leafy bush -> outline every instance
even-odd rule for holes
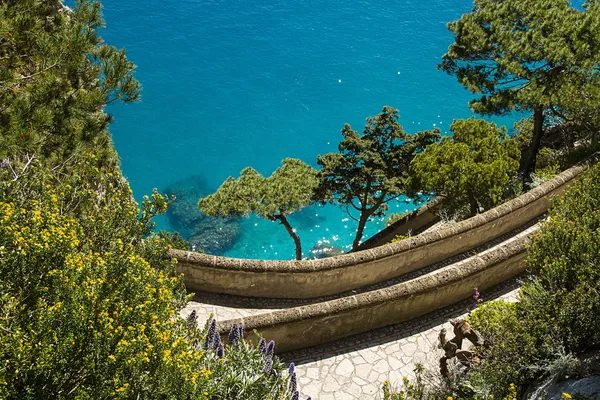
[[[488,341],[489,346],[481,351],[485,361],[468,376],[471,381],[491,385],[493,394],[504,395],[507,384],[516,383],[518,390],[522,390],[528,382],[541,375],[562,375],[576,369],[572,354],[577,354],[586,350],[600,347],[600,200],[600,166],[596,165],[577,182],[568,189],[564,196],[554,202],[554,208],[550,213],[550,220],[535,238],[529,251],[527,261],[531,278],[521,290],[519,303],[492,302],[480,307],[470,318],[470,322]]]
[[[488,209],[500,203],[510,179],[517,174],[519,153],[517,144],[507,138],[506,130],[486,121],[471,118],[467,120],[456,120],[451,127],[454,136],[444,138],[442,142],[429,145],[422,153],[416,155],[410,166],[415,187],[427,191],[432,191],[446,199],[444,203],[450,213],[461,211],[466,205],[470,206],[470,216],[478,213],[481,208]]]
[[[211,335],[188,324],[177,315],[187,299],[182,280],[175,272],[174,263],[164,258],[172,237],[151,234],[153,216],[165,212],[170,199],[157,193],[143,201],[141,212],[130,198],[131,193],[126,182],[120,177],[104,175],[90,164],[85,175],[59,180],[42,168],[34,165],[16,181],[4,179],[0,183],[0,356],[0,397],[9,399],[68,398],[213,398],[288,398],[292,394],[287,388],[287,380],[280,377],[281,363],[274,358],[271,373],[264,373],[266,358],[258,350],[243,342],[225,349],[213,348],[202,338]]]

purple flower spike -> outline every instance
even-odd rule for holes
[[[234,345],[239,339],[239,332],[238,327],[237,325],[233,325],[229,333],[228,340],[228,342],[230,345]]]
[[[289,366],[288,372],[290,376],[291,375],[294,374],[295,370],[295,365],[292,361]]]
[[[266,351],[266,345],[267,347],[266,340],[263,338],[261,338],[258,345],[258,349],[261,353],[265,353]]]
[[[215,332],[214,348],[214,349],[218,350],[222,345],[221,339],[219,333]]]
[[[266,350],[267,357],[272,357],[274,353],[275,342],[272,339],[268,344]]]
[[[293,396],[292,394],[291,400],[299,400],[299,393],[298,391],[294,391]],[[310,399],[310,398],[311,397],[307,398]]]
[[[265,361],[265,366],[264,364],[263,372],[267,375],[269,375],[271,373],[273,365],[273,362],[271,358],[267,358]]]
[[[244,336],[243,327],[241,323],[238,327],[238,335],[240,340],[243,339]]]
[[[197,318],[197,314],[195,310],[193,310],[186,319],[188,324],[188,330],[192,330],[196,325]]]
[[[216,328],[216,321],[217,320],[213,319],[207,331],[206,338],[207,342],[207,346],[208,348],[212,347],[213,344],[215,340]]]
[[[290,375],[289,389],[291,392],[295,392],[297,389],[297,378],[295,372]]]

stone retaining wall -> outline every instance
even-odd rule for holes
[[[281,261],[236,259],[176,250],[170,251],[170,256],[178,260],[178,271],[183,272],[187,289],[255,297],[286,298],[310,298],[339,293],[388,280],[405,274],[479,246],[514,229],[543,214],[549,209],[549,197],[562,193],[588,166],[578,165],[563,172],[556,177],[523,195],[486,212],[456,224],[397,242],[362,251],[319,260]]]
[[[530,228],[499,246],[482,254],[448,266],[407,282],[400,283],[389,287],[329,301],[227,321],[220,323],[219,328],[224,335],[235,324],[243,324],[246,332],[246,337],[253,341],[258,340],[253,331],[259,332],[268,340],[275,340],[277,352],[281,353],[328,342],[333,340],[405,321],[457,302],[472,295],[475,287],[483,290],[501,283],[523,272],[527,246],[531,235],[540,229],[539,223]]]
[[[408,236],[418,234],[441,220],[438,215],[438,211],[442,202],[442,198],[438,197],[431,200],[425,204],[375,235],[365,241],[358,246],[358,251],[370,249],[388,243],[398,236]]]

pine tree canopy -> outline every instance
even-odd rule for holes
[[[531,142],[521,161],[521,174],[526,181],[534,168],[536,157],[544,130],[544,121],[547,116],[558,116],[564,119],[588,118],[592,113],[585,111],[600,104],[600,18],[599,7],[596,2],[590,2],[582,9],[576,9],[566,0],[534,0],[530,1],[512,0],[475,0],[472,12],[464,15],[458,20],[448,24],[449,29],[455,36],[455,41],[443,57],[440,69],[457,77],[459,82],[472,92],[482,95],[470,102],[470,107],[476,112],[484,114],[504,114],[514,110],[534,113],[534,130]]]
[[[135,66],[128,61],[124,51],[104,44],[96,31],[103,23],[100,3],[95,1],[77,0],[73,11],[58,1],[20,0],[0,2],[0,120],[0,159],[12,158],[14,162],[22,156],[41,158],[51,165],[63,162],[91,151],[96,153],[99,159],[106,158],[114,167],[116,160],[107,127],[111,119],[103,110],[106,105],[118,100],[129,102],[138,99],[140,87],[132,75]]]
[[[339,152],[326,154],[318,157],[318,164],[322,167],[319,173],[321,182],[317,192],[317,198],[323,202],[330,202],[345,206],[350,216],[359,222],[353,249],[356,249],[360,242],[366,221],[373,216],[383,216],[388,207],[387,203],[405,192],[409,181],[409,165],[415,154],[440,138],[439,130],[425,131],[412,136],[405,132],[399,122],[399,111],[386,105],[377,116],[368,118],[362,136],[346,124],[342,130],[343,140],[339,145]],[[353,212],[359,214],[359,218],[353,217]]]
[[[287,220],[289,215],[311,204],[314,191],[318,184],[317,172],[312,167],[298,159],[287,158],[283,161],[281,166],[267,179],[251,167],[245,168],[238,179],[229,177],[215,193],[199,200],[199,207],[202,212],[208,215],[226,218],[231,217],[247,217],[251,214],[273,221],[279,221],[286,229],[296,244],[296,259],[302,259],[302,253],[299,238]]]

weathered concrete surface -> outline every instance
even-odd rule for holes
[[[394,243],[363,251],[319,260],[287,261],[275,261],[234,259],[176,250],[171,251],[171,256],[179,260],[178,270],[184,273],[187,289],[245,296],[283,298],[312,298],[338,293],[373,284],[398,277],[478,246],[518,227],[546,212],[549,207],[549,198],[562,192],[588,167],[581,165],[572,168],[525,194],[489,211],[453,225]]]
[[[296,362],[296,371],[303,400],[309,395],[314,399],[324,400],[355,399],[380,399],[382,395],[382,384],[388,378],[392,388],[401,388],[403,376],[413,379],[415,363],[421,363],[431,371],[437,371],[442,351],[437,348],[439,332],[443,327],[450,333],[452,328],[448,321],[453,318],[465,317],[473,305],[471,301],[465,301],[410,321],[337,341],[321,346],[285,354],[283,359]],[[485,299],[500,298],[506,301],[517,301],[518,283],[512,282],[496,288],[491,292],[482,291],[482,295]]]
[[[242,323],[248,332],[255,330],[259,332],[266,338],[276,340],[278,353],[328,342],[340,338],[408,320],[457,302],[471,296],[475,287],[485,289],[499,284],[523,272],[526,252],[530,236],[539,230],[540,224],[538,223],[494,247],[479,254],[429,273],[412,280],[387,287],[319,303],[312,304],[226,321],[220,321],[219,326],[222,332],[228,332],[232,325]],[[253,334],[248,334],[246,338],[252,338]],[[300,331],[308,334],[299,335]]]
[[[403,218],[361,243],[358,247],[358,251],[370,249],[388,243],[399,235],[404,236],[410,236],[418,234],[438,222],[440,219],[438,212],[442,202],[442,199],[438,197],[428,202],[414,211],[408,214]]]

